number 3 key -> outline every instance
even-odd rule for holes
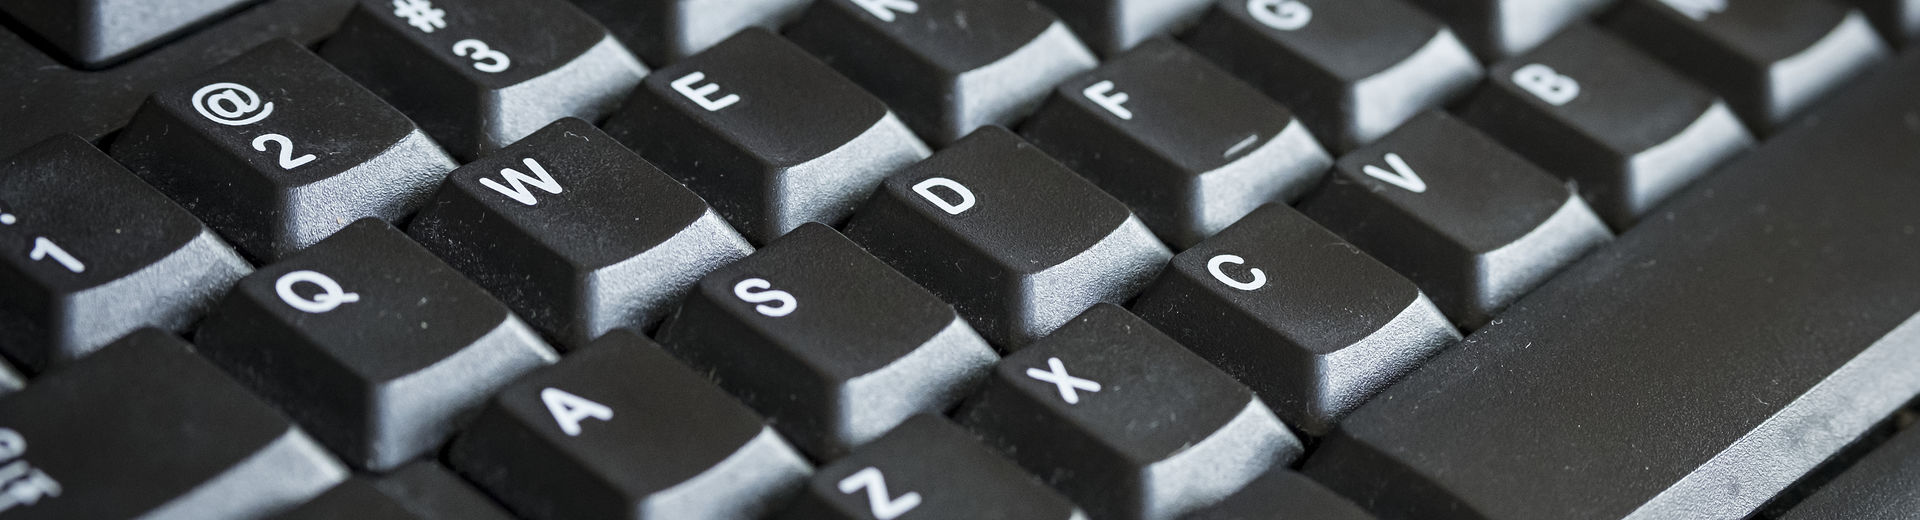
[[[466,161],[512,143],[561,118],[574,117],[597,122],[612,111],[649,70],[599,24],[566,0],[362,0],[320,54],[414,119],[454,155]]]

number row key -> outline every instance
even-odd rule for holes
[[[565,0],[361,0],[320,52],[322,56],[417,121],[427,133],[458,158],[469,161],[511,143],[564,116],[598,121],[611,112],[648,70],[593,19]]]
[[[253,258],[271,262],[313,244],[354,221],[367,216],[398,222],[411,215],[456,163],[404,115],[296,43],[285,39],[268,42],[206,73],[154,93],[113,143],[113,156],[151,184],[189,209]]]
[[[906,124],[935,146],[948,145],[984,125],[1008,125],[1031,112],[1057,82],[1096,66],[1094,55],[1052,13],[1028,0],[819,0],[787,33],[792,39],[898,110]]]
[[[82,139],[64,134],[41,142],[0,165],[0,288],[0,349],[29,371],[38,371],[77,359],[134,330],[150,326],[183,332],[233,284],[253,269],[220,238],[186,211]]]

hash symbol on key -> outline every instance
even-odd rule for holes
[[[1056,357],[1049,357],[1048,362],[1051,371],[1045,371],[1035,368],[1030,368],[1026,371],[1028,376],[1038,380],[1054,384],[1057,388],[1063,400],[1069,404],[1076,404],[1080,401],[1076,390],[1084,390],[1090,392],[1099,392],[1102,388],[1098,382],[1073,376],[1068,373],[1062,361]]]
[[[394,14],[407,20],[408,24],[426,33],[432,33],[436,29],[446,27],[444,10],[433,8],[431,0],[393,0]]]

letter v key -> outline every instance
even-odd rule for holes
[[[1365,165],[1363,169],[1364,173],[1379,180],[1389,183],[1415,193],[1424,193],[1428,186],[1409,165],[1397,153],[1387,153],[1384,158],[1393,171],[1389,171],[1372,165]]]

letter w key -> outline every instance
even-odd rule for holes
[[[530,175],[511,168],[504,168],[499,172],[504,176],[507,186],[488,178],[481,178],[478,182],[482,185],[509,197],[527,206],[535,206],[538,201],[531,191],[526,188],[529,184],[550,194],[558,194],[563,191],[562,186],[537,162],[531,158],[525,158],[522,163],[534,174]]]

